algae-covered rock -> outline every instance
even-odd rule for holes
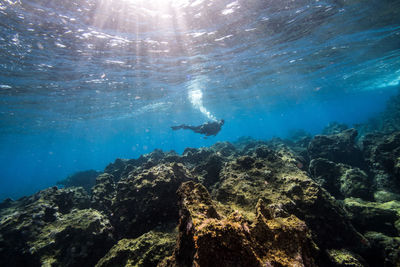
[[[368,252],[366,259],[367,259],[371,266],[376,266],[395,267],[400,266],[400,237],[390,237],[378,232],[366,232],[365,236],[371,244],[371,248]]]
[[[182,182],[194,179],[192,175],[182,164],[171,163],[157,165],[138,174],[132,172],[126,178],[122,178],[118,183],[116,196],[112,208],[113,214],[112,219],[119,237],[136,237],[152,229],[157,226],[172,223],[176,223],[178,216],[178,211],[176,191]]]
[[[293,215],[287,215],[283,217],[273,216],[274,212],[260,200],[255,209],[256,216],[253,222],[245,220],[238,210],[229,214],[218,214],[209,194],[204,186],[190,182],[185,182],[178,190],[180,201],[179,235],[177,245],[172,256],[164,260],[161,266],[261,266],[316,266],[314,260],[316,248],[312,241],[305,223]]]
[[[380,232],[390,236],[399,236],[400,233],[396,227],[396,223],[400,218],[400,202],[394,201],[383,203],[370,202],[364,201],[360,199],[354,198],[348,198],[344,200],[344,204],[354,225],[358,230],[362,232],[373,231]]]
[[[176,162],[176,163],[180,162],[179,156],[173,151],[165,152],[159,149],[156,149],[150,153],[142,155],[136,159],[121,159],[119,158],[114,161],[114,163],[107,165],[104,171],[105,173],[112,174],[116,182],[120,180],[120,179],[129,175],[129,173],[137,169],[137,172],[140,172],[146,169],[148,169],[158,164],[163,163],[169,163]]]
[[[88,194],[81,188],[58,189],[54,187],[41,191],[34,195],[14,202],[6,209],[0,210],[0,266],[78,266],[94,264],[110,247],[112,239],[112,228],[107,218],[97,210],[86,209],[90,204]]]
[[[93,266],[97,261],[112,245],[112,228],[107,218],[101,212],[91,209],[86,209],[82,210],[73,210],[69,213],[60,217],[59,219],[43,227],[34,240],[28,242],[30,254],[38,254],[42,265],[47,266]]]
[[[372,199],[371,185],[367,174],[359,168],[340,163],[335,163],[326,159],[320,158],[311,160],[309,170],[311,177],[329,192],[338,199],[342,199],[346,197],[357,197],[365,199]]]
[[[326,135],[338,134],[348,129],[349,127],[345,124],[344,124],[337,122],[331,122],[326,126],[325,126],[321,133],[321,134]]]
[[[327,251],[327,253],[328,257],[333,265],[333,266],[340,267],[362,267],[366,266],[364,261],[360,256],[353,253],[345,249],[331,249]]]
[[[400,201],[400,194],[398,194],[386,191],[387,190],[379,190],[374,192],[374,200],[377,202],[381,203],[388,202],[393,200]]]
[[[363,141],[364,155],[374,176],[374,181],[376,189],[382,191],[386,191],[394,194],[395,198],[399,197],[395,195],[400,195],[400,132],[396,132],[388,135],[380,134],[372,134],[366,135]]]
[[[197,175],[201,177],[202,183],[207,187],[209,187],[213,185],[217,182],[219,181],[219,175],[222,168],[223,161],[222,157],[214,154],[207,158],[207,160],[203,163],[199,163],[193,170]]]
[[[365,248],[367,242],[354,228],[348,219],[346,213],[329,194],[310,178],[297,165],[297,161],[288,150],[282,150],[278,152],[271,151],[266,158],[254,154],[248,158],[239,158],[235,161],[228,162],[221,172],[221,180],[218,187],[213,190],[212,194],[217,200],[233,209],[250,210],[256,205],[260,198],[268,205],[277,205],[305,221],[313,234],[313,238],[321,249],[344,246],[351,247],[356,250],[361,250]]]
[[[63,180],[57,182],[58,185],[62,185],[66,187],[82,187],[87,191],[85,192],[90,192],[90,189],[95,185],[96,177],[102,173],[94,170],[86,170],[88,171],[83,171],[77,172],[69,176]]]
[[[166,257],[172,253],[176,240],[176,233],[167,233],[151,231],[135,239],[122,239],[115,245],[109,251],[96,265],[96,267],[106,267],[123,266],[128,267],[132,266],[143,267],[154,267]]]
[[[342,163],[359,167],[363,166],[363,162],[361,150],[358,147],[355,142],[357,135],[357,130],[353,129],[348,129],[336,134],[326,135],[316,135],[309,145],[308,150],[309,155],[310,159],[322,158],[327,159],[336,163]]]
[[[399,266],[400,203],[400,196],[397,184],[400,165],[398,146],[399,133],[379,134],[363,139],[363,152],[368,168],[363,164],[364,160],[359,158],[360,150],[355,143],[356,131],[333,131],[328,135],[316,137],[312,140],[307,136],[285,140],[275,138],[267,142],[244,138],[232,144],[227,142],[219,143],[207,148],[187,148],[181,156],[175,153],[156,150],[137,159],[124,160],[118,159],[107,167],[105,173],[98,176],[90,198],[83,188],[58,189],[54,187],[16,201],[8,200],[0,204],[0,266],[95,266],[168,266],[333,266]],[[178,221],[178,233],[172,232]]]
[[[91,203],[91,207],[102,211],[107,214],[111,214],[112,212],[111,208],[113,200],[116,194],[116,186],[114,180],[115,179],[113,175],[106,173],[99,175],[96,179],[96,185],[92,189]]]

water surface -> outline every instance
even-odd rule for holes
[[[178,0],[174,1],[102,0],[71,1],[51,0],[1,0],[0,8],[0,197],[19,197],[55,183],[73,172],[91,168],[100,170],[117,157],[133,158],[157,148],[182,152],[184,148],[210,145],[218,141],[232,141],[243,135],[256,138],[285,137],[290,130],[301,128],[313,134],[318,133],[328,122],[337,121],[348,124],[361,123],[383,110],[387,98],[396,93],[400,82],[400,1],[343,1],[214,0]],[[197,124],[224,117],[226,123],[218,136],[206,139],[189,131],[172,132],[169,126],[182,123]]]

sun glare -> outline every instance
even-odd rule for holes
[[[167,6],[178,8],[183,7],[190,5],[193,1],[187,0],[122,0],[132,4],[143,7],[150,7],[160,9]]]

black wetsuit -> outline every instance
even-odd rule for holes
[[[207,136],[212,136],[210,135],[216,136],[219,132],[220,131],[223,124],[224,124],[224,120],[219,120],[221,121],[207,122],[201,125],[197,126],[186,125],[184,124],[177,126],[172,126],[171,128],[174,130],[184,129],[188,129],[193,131],[197,133],[203,134]]]

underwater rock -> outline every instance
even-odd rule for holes
[[[333,264],[333,266],[340,267],[363,267],[367,265],[363,259],[358,255],[346,250],[346,249],[331,249],[327,251],[327,254],[330,260]]]
[[[13,204],[14,200],[10,198],[6,198],[3,202],[0,202],[0,210],[3,209],[7,208],[11,206]]]
[[[91,203],[91,207],[104,212],[109,216],[112,212],[111,208],[112,206],[112,202],[115,197],[116,193],[116,186],[114,181],[115,179],[112,174],[105,173],[100,175],[96,178],[96,185],[92,188]]]
[[[186,148],[183,153],[182,156],[182,162],[183,162],[190,167],[190,168],[198,165],[199,163],[207,161],[207,160],[214,152],[207,148],[198,148],[200,149],[192,148]]]
[[[228,142],[218,142],[216,143],[209,148],[214,151],[216,154],[225,158],[230,158],[235,156],[237,152],[236,148],[232,143]]]
[[[122,178],[128,176],[129,173],[135,170],[139,173],[144,169],[148,169],[156,165],[161,163],[165,163],[180,162],[179,155],[173,151],[165,152],[159,149],[156,149],[150,153],[143,155],[136,159],[116,159],[115,162],[110,164],[105,168],[104,173],[108,173],[113,175],[115,182],[119,181]]]
[[[8,200],[0,204],[0,266],[80,266],[84,265],[113,266],[218,266],[396,266],[398,259],[397,252],[400,227],[399,201],[391,201],[400,198],[396,186],[398,170],[398,133],[367,135],[363,141],[363,153],[369,168],[359,169],[363,159],[352,162],[348,158],[357,158],[361,150],[354,144],[356,132],[351,129],[337,134],[297,140],[284,140],[275,138],[267,142],[244,138],[236,143],[221,142],[207,148],[187,148],[181,156],[175,153],[157,150],[133,160],[117,160],[106,167],[106,172],[98,176],[90,197],[83,188],[58,189],[54,187],[16,201]],[[178,220],[179,238],[174,242],[177,233],[173,230]]]
[[[348,198],[343,201],[346,209],[349,213],[351,220],[356,229],[363,233],[369,231],[381,232],[389,236],[400,236],[400,230],[396,228],[396,224],[400,219],[400,202],[396,201],[393,201],[385,203],[368,202],[360,199],[354,198]]]
[[[267,142],[259,140],[257,140],[251,137],[240,137],[238,140],[233,143],[236,148],[238,152],[238,155],[244,155],[249,153],[249,150],[253,150],[258,147],[262,145],[267,145]]]
[[[212,194],[221,203],[236,209],[250,211],[256,204],[260,198],[268,205],[276,205],[305,221],[313,234],[313,239],[321,249],[347,246],[357,250],[364,250],[366,245],[363,245],[366,241],[354,228],[346,216],[346,212],[342,209],[328,193],[298,168],[296,160],[287,149],[278,152],[272,151],[267,158],[261,158],[254,154],[245,166],[235,161],[228,162],[221,172],[221,180],[218,187],[213,190]]]
[[[381,233],[371,231],[366,233],[365,232],[365,237],[370,241],[371,247],[368,252],[366,258],[368,262],[369,262],[371,266],[376,266],[395,267],[400,266],[400,237],[390,237],[385,235]]]
[[[117,244],[112,247],[109,251],[96,265],[96,267],[132,266],[150,267],[154,267],[166,257],[172,253],[176,242],[176,233],[167,233],[151,231],[146,233],[135,239],[125,239],[119,240]]]
[[[327,135],[338,134],[348,129],[349,128],[346,124],[342,124],[337,122],[331,122],[325,127],[324,128],[321,133],[323,135]]]
[[[310,143],[308,148],[308,152],[310,159],[322,158],[327,159],[336,163],[342,163],[354,166],[361,167],[364,165],[362,154],[360,150],[355,143],[355,140],[357,136],[357,130],[353,129],[348,129],[337,134],[327,135],[316,135]]]
[[[346,197],[356,197],[364,199],[371,199],[372,195],[370,187],[369,177],[365,172],[356,167],[352,167],[341,163],[335,163],[326,159],[320,158],[311,160],[309,170],[312,178],[330,193],[337,198],[342,199]]]
[[[54,187],[39,192],[31,197],[23,198],[14,202],[9,208],[0,210],[0,266],[74,266],[93,265],[109,248],[112,244],[112,228],[107,218],[101,213],[92,209],[87,209],[90,203],[88,196],[83,188],[58,189]]]
[[[254,222],[246,221],[238,210],[225,216],[219,214],[213,204],[211,197],[204,186],[191,182],[187,182],[182,184],[178,191],[180,207],[179,236],[173,256],[165,259],[160,266],[249,266],[316,266],[314,259],[316,248],[311,239],[306,224],[295,216],[279,212],[277,217],[272,208],[268,207],[260,200],[257,204]]]
[[[157,226],[164,225],[171,223],[176,223],[178,216],[178,212],[176,191],[182,182],[195,179],[191,173],[181,163],[170,163],[157,165],[138,174],[134,172],[123,178],[117,184],[117,192],[112,208],[113,213],[112,220],[119,238],[133,238],[141,235],[151,230]]]
[[[89,170],[85,171],[77,172],[69,176],[63,180],[57,182],[57,185],[62,185],[67,188],[70,187],[83,187],[86,191],[86,192],[90,193],[91,188],[95,185],[96,179],[96,177],[102,173],[94,170]]]
[[[369,133],[381,133],[388,134],[392,133],[396,131],[400,131],[400,93],[396,94],[398,95],[393,96],[387,101],[385,110],[380,114],[378,116],[371,118],[364,124],[359,124],[356,126],[362,136]]]
[[[400,195],[400,132],[396,132],[388,135],[378,134],[370,134],[366,135],[363,141],[363,148],[364,156],[374,176],[374,183],[377,191],[381,190]],[[394,195],[394,199],[400,197]]]
[[[193,172],[199,176],[199,178],[206,187],[209,187],[213,185],[217,182],[219,181],[219,174],[222,168],[223,161],[222,157],[221,157],[216,154],[212,154],[206,161],[205,163],[202,163],[196,166],[193,170]]]

